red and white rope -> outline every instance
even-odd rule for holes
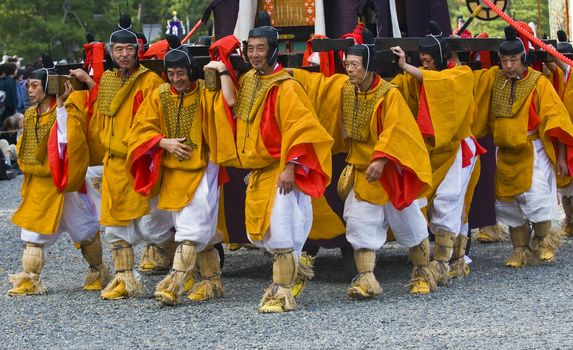
[[[573,61],[562,54],[555,49],[555,48],[544,43],[524,28],[508,15],[500,9],[490,0],[480,0],[481,2],[489,7],[497,14],[515,29],[520,33],[526,37],[532,42],[536,45],[567,64],[573,67]]]

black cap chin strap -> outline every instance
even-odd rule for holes
[[[437,35],[429,34],[426,36],[431,37],[438,43],[438,44],[440,56],[440,65],[443,64],[443,56],[441,44],[439,40],[439,39],[436,38],[443,35],[441,33]]]

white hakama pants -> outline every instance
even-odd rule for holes
[[[219,167],[212,163],[208,163],[204,174],[193,196],[192,201],[180,210],[176,211],[170,211],[171,217],[171,221],[176,230],[175,235],[175,242],[188,241],[196,242],[198,251],[203,251],[205,247],[213,245],[220,242],[223,238],[217,230],[218,210],[219,196],[218,175]]]
[[[448,171],[445,177],[438,187],[431,207],[429,208],[428,213],[430,228],[434,234],[438,230],[446,231],[456,235],[461,234],[467,237],[468,233],[468,225],[465,216],[465,207],[464,203],[466,194],[472,173],[474,169],[477,158],[475,141],[470,136],[464,140],[470,148],[473,155],[468,166],[463,167],[462,146],[459,147],[455,160]]]
[[[43,245],[47,247],[53,244],[60,237],[62,232],[68,232],[74,243],[78,243],[82,241],[91,239],[99,230],[98,218],[95,205],[90,199],[88,195],[78,192],[69,192],[64,194],[64,200],[62,214],[60,220],[60,225],[57,233],[51,234],[42,234],[33,232],[25,229],[21,229],[21,237],[22,241]]]
[[[496,213],[498,220],[502,223],[511,227],[516,227],[521,226],[529,222],[540,222],[551,220],[555,217],[557,208],[557,198],[556,177],[554,168],[546,153],[541,140],[533,140],[534,150],[534,157],[533,166],[532,185],[527,191],[516,196],[510,201],[506,201],[496,200]]]
[[[424,239],[428,237],[427,222],[421,210],[425,203],[425,199],[415,201],[409,206],[401,210],[396,209],[391,203],[382,205],[378,205],[356,199],[353,188],[349,194],[345,202],[344,213],[344,219],[346,222],[346,238],[355,250],[362,249],[377,250],[387,241],[387,233],[388,227],[392,228],[396,240],[401,244],[409,248],[420,244]]]
[[[277,249],[293,249],[298,257],[300,257],[304,245],[307,239],[311,228],[313,215],[311,197],[296,189],[285,195],[280,193],[277,187],[273,207],[271,211],[270,227],[264,236],[262,241],[248,239],[259,248],[263,248],[272,253]]]

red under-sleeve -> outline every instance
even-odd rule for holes
[[[229,182],[230,182],[230,177],[226,168],[227,167],[219,167],[218,174],[218,186],[222,186]]]
[[[160,171],[160,162],[164,152],[164,149],[156,147],[159,142],[164,136],[162,135],[158,135],[142,144],[134,150],[131,156],[130,172],[134,179],[134,190],[141,195],[148,196],[159,177]]]
[[[569,174],[573,174],[573,138],[568,134],[559,128],[549,130],[549,136],[551,137],[554,148],[555,154],[558,155],[558,143],[566,145],[566,156],[569,172]],[[540,119],[538,115],[536,106],[535,101],[535,94],[531,101],[529,112],[528,127],[528,131],[532,131],[536,129],[540,123]]]
[[[143,94],[141,90],[136,93],[136,94],[133,101],[132,116],[132,121],[136,114],[143,101]]]
[[[534,90],[533,95],[533,96],[531,100],[529,111],[528,124],[528,131],[530,132],[536,130],[540,123],[540,119],[537,112],[536,104],[535,103],[536,93]]]
[[[552,77],[553,79],[552,84],[556,92],[560,91],[559,90],[560,84],[559,74],[553,74]],[[562,99],[562,96],[559,97]]]
[[[423,87],[423,83],[421,86],[420,99],[418,108],[418,112],[416,120],[420,131],[423,137],[433,137],[435,134],[431,119],[424,86]]]
[[[423,186],[423,184],[417,176],[414,171],[406,167],[393,157],[383,152],[375,151],[372,160],[383,158],[388,160],[385,165],[379,180],[380,183],[388,195],[391,203],[396,209],[401,210],[411,205],[414,200],[419,196]]]
[[[282,135],[276,119],[275,111],[276,101],[278,90],[276,86],[273,86],[267,95],[260,124],[260,129],[263,142],[268,152],[273,158],[280,159],[281,153]]]
[[[325,189],[329,179],[327,175],[322,169],[315,152],[312,144],[299,144],[292,147],[287,154],[287,162],[296,159],[297,165],[295,168],[295,182],[297,186],[303,193],[316,198],[324,194]]]
[[[471,136],[471,138],[474,142],[476,149],[475,155],[471,150],[471,149],[465,140],[461,140],[462,156],[462,168],[464,168],[468,167],[471,163],[471,159],[475,156],[484,154],[488,151],[487,150],[481,146],[473,136]]]
[[[564,144],[566,147],[566,156],[567,164],[570,176],[573,175],[573,138],[568,134],[559,128],[549,130],[549,135],[551,139],[554,146],[555,154],[558,155],[558,143]]]
[[[86,110],[90,113],[90,119],[93,112],[94,106],[97,100],[98,93],[99,89],[99,83],[95,83],[97,84],[90,90],[89,91],[89,98],[88,103],[90,103],[86,106]]]
[[[64,149],[64,157],[62,160],[59,155],[58,143],[57,130],[57,120],[54,126],[51,131],[48,141],[47,149],[47,153],[49,164],[50,170],[53,180],[55,186],[61,193],[66,188],[68,181],[68,151],[66,146]]]
[[[228,105],[226,101],[223,98],[223,102],[227,118],[227,120],[232,128],[233,134],[236,140],[236,120],[233,115],[233,113],[231,109]]]

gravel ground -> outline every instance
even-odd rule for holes
[[[284,349],[377,348],[474,349],[573,349],[573,240],[567,240],[555,262],[517,270],[505,268],[502,261],[510,252],[509,242],[487,245],[476,243],[472,246],[472,271],[469,276],[427,296],[413,296],[408,294],[406,285],[410,268],[407,264],[407,250],[392,243],[386,245],[379,253],[376,274],[385,289],[381,299],[369,301],[353,301],[345,297],[345,291],[350,281],[343,268],[343,261],[338,250],[321,250],[316,263],[317,276],[298,299],[299,311],[277,315],[258,314],[256,308],[264,288],[271,282],[272,259],[258,251],[227,252],[223,276],[226,287],[226,298],[199,304],[184,303],[176,307],[162,307],[152,298],[153,288],[162,276],[143,276],[146,288],[145,297],[136,300],[102,301],[97,296],[80,290],[87,267],[66,234],[47,251],[43,279],[49,290],[48,295],[17,298],[11,298],[3,294],[9,289],[8,274],[19,271],[22,245],[19,239],[19,229],[10,223],[10,217],[19,202],[19,189],[22,177],[9,181],[0,181],[2,204],[0,211],[0,231],[6,239],[0,248],[0,348],[51,348],[130,349],[135,348]],[[106,250],[105,260],[109,263],[111,258]]]

